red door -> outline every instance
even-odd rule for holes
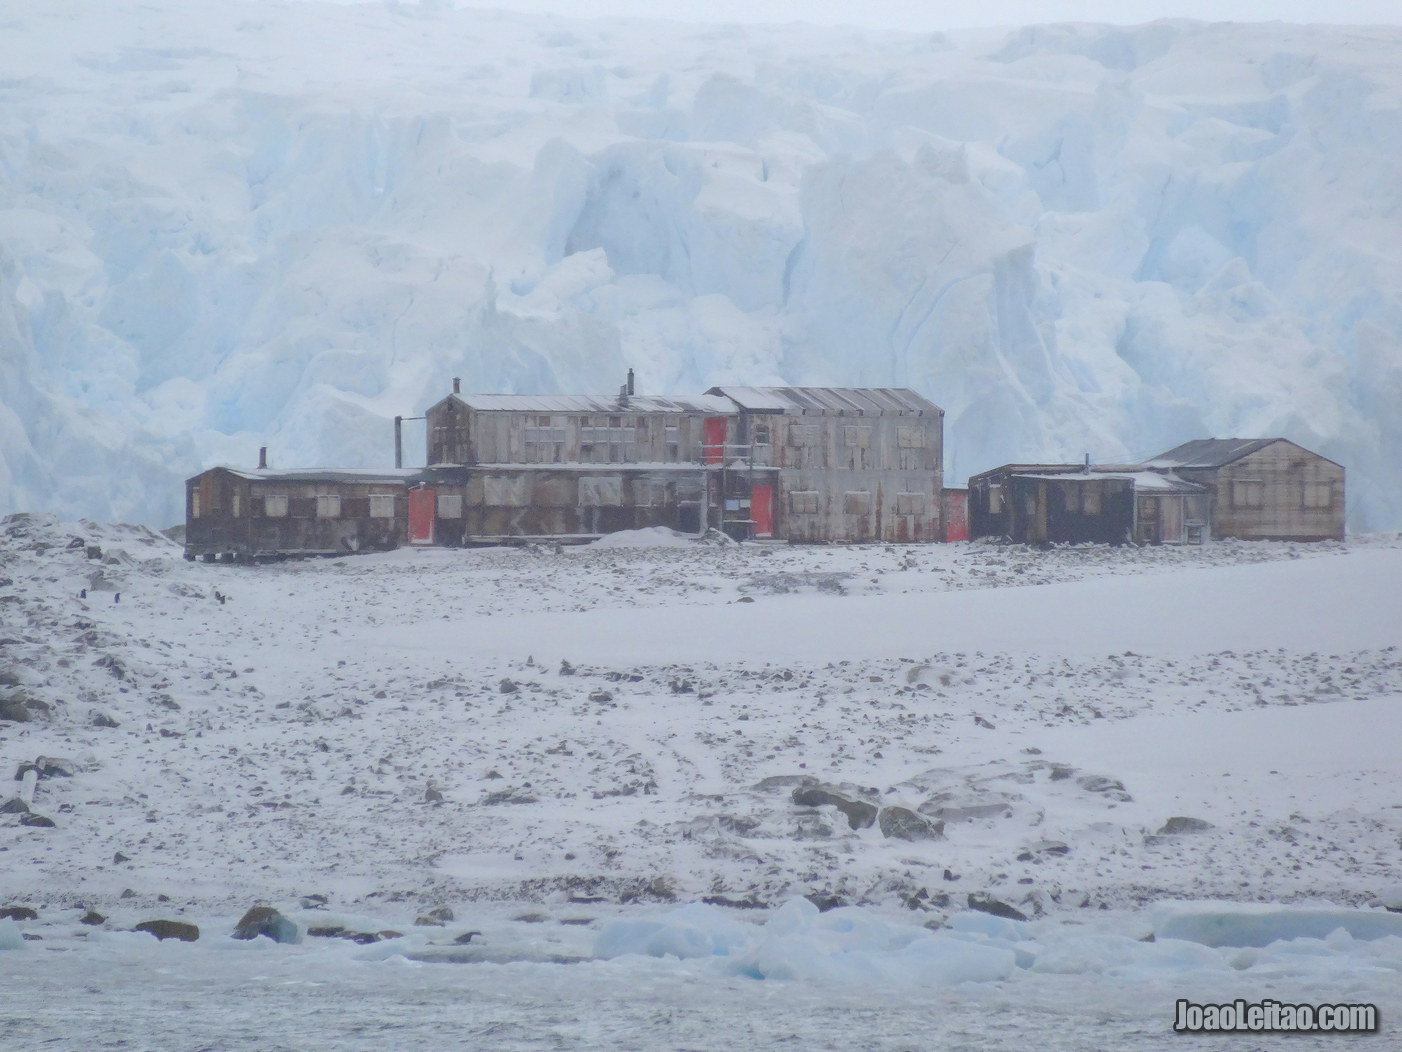
[[[720,417],[713,417],[704,419],[702,459],[704,464],[720,464],[723,459],[726,434],[726,418]]]
[[[754,537],[758,539],[773,538],[773,486],[752,486],[751,495],[751,517],[754,521]]]
[[[433,545],[435,510],[435,490],[426,488],[409,490],[409,514],[408,537],[410,545]]]

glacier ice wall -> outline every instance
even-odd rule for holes
[[[8,11],[0,38],[0,511],[33,509],[165,525],[182,518],[180,479],[214,462],[251,463],[265,444],[275,465],[386,465],[392,455],[390,418],[422,411],[457,374],[472,391],[612,391],[629,365],[645,390],[691,392],[722,382],[911,385],[947,408],[947,472],[952,480],[1011,459],[1135,459],[1201,435],[1287,435],[1348,466],[1353,529],[1402,527],[1402,30],[1161,22],[1139,27],[1054,26],[954,35],[552,19],[425,5],[226,4],[199,0],[60,0]]]

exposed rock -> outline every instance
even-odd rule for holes
[[[517,684],[509,678],[504,678],[500,680],[498,687],[499,692],[503,694],[509,694],[518,692],[519,688]]]
[[[1126,791],[1122,782],[1104,776],[1094,775],[1088,775],[1077,779],[1077,785],[1086,791],[1103,795],[1122,802],[1128,802],[1132,800],[1132,796]]]
[[[1074,772],[1072,767],[1062,764],[1052,763],[1049,767],[1049,776],[1051,781],[1065,780],[1071,778]]]
[[[1020,921],[1027,921],[1027,916],[1014,907],[983,893],[970,893],[967,897],[968,908],[1003,918]]]
[[[473,930],[460,934],[454,939],[454,943],[460,945],[470,944],[474,936],[481,936],[482,932]]]
[[[1175,835],[1200,833],[1214,828],[1213,824],[1201,819],[1184,816],[1173,816],[1168,819],[1158,831],[1158,835]]]
[[[1017,861],[1031,861],[1038,856],[1046,855],[1061,856],[1069,854],[1070,850],[1069,846],[1063,842],[1057,841],[1041,841],[1031,845],[1018,854]]]
[[[870,827],[875,823],[878,809],[872,804],[862,801],[851,800],[828,789],[816,786],[800,786],[794,789],[791,795],[792,802],[800,806],[817,807],[830,805],[835,807],[844,814],[851,829],[856,830]]]
[[[297,925],[274,909],[267,906],[254,906],[248,910],[235,927],[231,937],[241,940],[252,940],[260,935],[279,943],[298,943],[302,939]]]
[[[878,823],[883,836],[913,841],[939,839],[943,837],[944,822],[932,822],[913,811],[903,807],[893,806],[880,809]]]
[[[442,792],[430,785],[426,788],[424,796],[424,802],[432,804],[441,804],[445,801]]]
[[[26,702],[23,692],[5,692],[0,694],[0,720],[14,722],[28,722],[31,718],[31,714]]]
[[[0,814],[22,814],[27,813],[30,809],[27,803],[19,797],[13,797],[0,804]]]
[[[994,724],[985,718],[979,716],[975,716],[974,721],[977,726],[987,729],[996,729]]]
[[[20,824],[25,826],[45,828],[52,828],[56,826],[53,820],[45,816],[32,812],[28,812],[21,814],[19,821]]]
[[[150,933],[160,940],[171,938],[186,942],[198,941],[200,931],[196,925],[185,922],[166,919],[157,919],[140,923],[132,930]]]
[[[504,789],[484,795],[480,802],[483,806],[491,806],[503,804],[530,804],[538,802],[538,798],[524,789],[518,789],[514,787],[508,787]]]
[[[310,937],[319,937],[323,938],[340,937],[345,933],[346,929],[342,926],[318,926],[308,928],[306,934]]]
[[[610,691],[603,689],[595,689],[588,694],[588,699],[593,702],[602,703],[612,702],[614,695]]]
[[[99,711],[94,714],[91,722],[94,727],[111,729],[119,726],[118,722],[113,718],[105,713]]]
[[[1011,803],[1007,799],[984,803],[974,803],[956,805],[932,801],[925,803],[918,809],[919,813],[925,814],[945,822],[971,821],[995,817],[1001,818],[1010,816],[1012,811]]]
[[[723,895],[704,896],[702,900],[706,904],[729,908],[746,909],[759,909],[768,908],[766,903],[759,900],[753,892],[748,896],[742,899],[733,899]]]
[[[811,776],[807,775],[791,774],[766,777],[751,787],[754,791],[765,792],[797,786],[808,786],[817,784],[817,780]]]
[[[0,918],[9,918],[16,921],[25,920],[34,920],[38,918],[38,913],[32,908],[24,906],[6,906],[0,909]]]
[[[114,864],[119,864],[130,861],[130,858],[121,852],[119,851],[114,854],[113,861]]]
[[[415,926],[433,926],[442,927],[454,920],[454,914],[451,908],[447,906],[439,906],[416,918]]]
[[[848,901],[842,896],[834,894],[810,893],[803,897],[817,907],[820,912],[825,912],[848,905]]]
[[[78,923],[86,925],[93,926],[104,924],[107,918],[94,910],[88,909]]]
[[[41,778],[72,777],[83,769],[76,761],[66,758],[41,756],[36,759],[34,766]]]

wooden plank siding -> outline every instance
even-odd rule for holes
[[[899,543],[939,541],[942,533],[942,413],[931,417],[913,411],[858,415],[792,411],[749,414],[745,430],[752,434],[758,426],[768,428],[768,450],[763,462],[779,469],[775,535],[800,543],[882,541]]]
[[[187,481],[185,549],[187,557],[246,559],[283,555],[340,554],[360,550],[393,548],[404,542],[407,528],[407,491],[404,479],[347,480],[329,477],[316,479],[260,478],[222,468],[213,468]],[[372,515],[372,495],[392,500],[392,514],[387,517]],[[338,498],[334,503],[318,502],[317,497]]]
[[[1178,474],[1206,485],[1212,495],[1212,531],[1214,536],[1247,539],[1314,541],[1345,538],[1345,471],[1341,466],[1290,441],[1279,440],[1219,468],[1178,468]]]

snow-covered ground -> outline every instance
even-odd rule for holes
[[[1201,549],[1021,548],[990,545],[812,548],[698,544],[651,532],[585,548],[418,550],[251,567],[190,563],[159,533],[31,516],[0,525],[0,683],[34,718],[0,725],[0,779],[32,763],[40,776],[4,783],[52,828],[0,814],[0,906],[30,906],[38,918],[0,923],[1,963],[24,970],[25,984],[0,984],[9,1033],[63,1035],[90,1023],[111,1042],[145,1032],[156,1047],[192,1044],[207,1023],[244,1047],[273,1019],[286,1044],[436,1046],[450,1033],[495,1047],[715,1047],[745,1043],[894,1048],[1007,1043],[998,1021],[1048,1047],[1158,1047],[1167,1038],[1175,997],[1371,1001],[1385,1005],[1382,1041],[1401,1007],[1402,917],[1386,912],[1402,879],[1402,538],[1318,545],[1216,543]],[[226,937],[255,901],[276,906],[303,928],[404,934],[365,945],[307,934],[295,947]],[[162,943],[128,928],[157,917],[199,924],[198,943]],[[968,909],[971,900],[1016,908],[1025,922]],[[442,905],[453,914],[443,927],[414,923]],[[1284,912],[1252,920],[1250,903],[1280,903]]]

